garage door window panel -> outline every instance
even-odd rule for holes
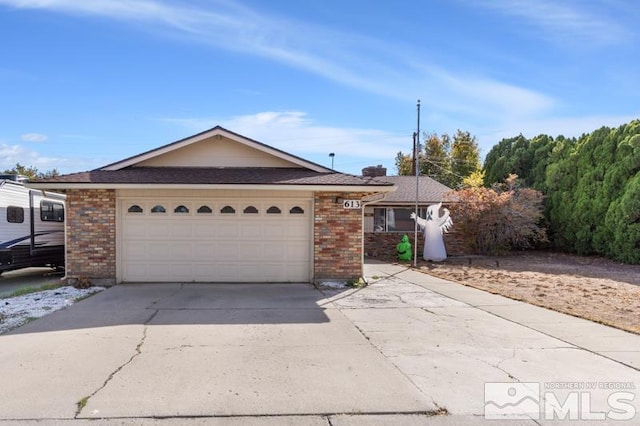
[[[259,214],[259,210],[254,206],[253,205],[249,205],[243,209],[243,213],[246,214],[256,215]]]
[[[139,205],[137,204],[133,204],[127,209],[127,213],[134,214],[142,214],[144,213],[144,209]]]
[[[205,215],[209,214],[213,214],[213,212],[212,208],[207,205],[203,205],[199,207],[197,211],[198,214],[205,214]]]
[[[226,205],[220,209],[220,213],[224,215],[235,215],[236,211],[235,208],[229,205]]]
[[[290,214],[293,215],[302,215],[305,213],[304,209],[299,206],[293,206],[289,211]]]
[[[187,206],[183,205],[178,205],[178,206],[174,208],[174,213],[179,214],[189,214],[190,210]]]
[[[266,211],[268,215],[279,215],[282,213],[280,208],[276,206],[271,206]]]
[[[158,204],[153,207],[152,206],[151,213],[158,214],[166,213],[166,210],[164,206]]]

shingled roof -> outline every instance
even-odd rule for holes
[[[416,176],[383,176],[375,178],[379,181],[382,181],[397,185],[397,190],[388,194],[380,204],[400,204],[415,203],[416,197]],[[425,204],[445,201],[449,201],[445,195],[453,190],[441,183],[427,176],[419,176],[418,191],[418,201]]]
[[[181,167],[130,167],[118,170],[106,170],[100,169],[48,178],[31,183],[35,187],[61,188],[79,186],[117,187],[135,185],[181,186],[242,185],[295,186],[313,186],[334,187],[338,190],[344,187],[360,187],[377,191],[388,191],[393,189],[393,183],[371,178],[355,176],[336,172],[322,173],[307,169],[297,168],[203,168]]]

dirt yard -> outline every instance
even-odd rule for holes
[[[640,265],[627,265],[599,257],[585,257],[558,253],[533,251],[505,256],[473,257],[450,257],[445,262],[437,263],[424,262],[418,265],[423,272],[446,279],[508,297],[612,326],[632,332],[640,334]]]

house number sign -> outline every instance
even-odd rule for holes
[[[360,209],[361,207],[361,201],[359,200],[343,200],[343,208],[346,209]]]

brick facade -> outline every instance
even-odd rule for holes
[[[356,279],[362,276],[362,209],[344,209],[341,200],[346,199],[360,200],[365,194],[359,193],[346,193],[320,192],[315,194],[314,239],[314,281],[318,281],[334,279]]]
[[[396,259],[396,247],[405,233],[395,232],[365,232],[364,236],[365,242],[365,256],[369,258],[373,258],[385,261]],[[463,240],[461,235],[454,231],[444,234],[445,245],[448,256],[457,256],[467,254],[465,249]],[[423,232],[418,231],[418,259],[422,259],[424,240]],[[414,232],[406,232],[413,247],[415,247],[414,242]]]
[[[115,190],[109,189],[69,189],[67,193],[67,211],[66,215],[67,233],[66,253],[67,257],[66,275],[72,281],[82,278],[89,278],[93,283],[114,284],[116,277],[116,201]]]

